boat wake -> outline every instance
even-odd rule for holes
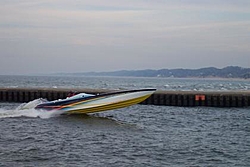
[[[62,111],[54,110],[50,111],[38,110],[35,109],[35,106],[44,102],[44,99],[37,99],[28,103],[24,103],[20,105],[14,109],[8,109],[0,108],[0,118],[7,118],[24,117],[42,118],[44,119],[58,116],[62,114]]]

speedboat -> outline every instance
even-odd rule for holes
[[[108,93],[98,94],[97,95],[84,93],[80,93],[71,97],[62,100],[58,100],[47,102],[43,102],[43,103],[36,106],[35,109],[48,110],[57,110],[64,114],[80,114],[91,113],[109,110],[113,110],[115,109],[127,107],[132,105],[137,104],[145,100],[153,94],[156,90],[157,89],[140,89],[136,90],[128,90]]]

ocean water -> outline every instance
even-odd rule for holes
[[[246,91],[250,91],[250,80],[246,80],[212,79],[188,79],[166,78],[162,78],[126,77],[87,77],[65,76],[0,76],[0,87],[36,87],[62,88],[86,88],[109,89],[132,89],[152,87],[156,88],[160,90],[168,90],[191,91],[239,91],[237,90]]]
[[[182,107],[157,106],[147,105],[136,105],[121,109],[86,115],[60,115],[56,113],[40,112],[33,109],[23,110],[18,109],[21,104],[17,103],[0,103],[0,166],[44,166],[68,166],[76,167],[79,166],[141,166],[143,167],[148,166],[160,167],[165,166],[237,166],[241,167],[250,165],[250,108],[217,108],[195,107],[186,108]],[[5,76],[0,76],[0,87],[44,87],[59,88],[63,87],[72,88],[98,88],[127,89],[147,87],[152,87],[175,90],[240,90],[249,90],[249,81],[212,80],[206,81],[201,80],[175,79],[142,78],[80,77],[54,77]]]

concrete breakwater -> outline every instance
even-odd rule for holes
[[[211,92],[183,91],[156,91],[153,95],[146,100],[140,104],[151,105],[176,106],[185,107],[203,106],[210,107],[246,107],[250,106],[250,91],[224,92],[219,91],[215,92]],[[66,98],[70,91],[78,92],[82,92],[94,94],[106,93],[116,90],[96,89],[62,89],[54,88],[56,89],[50,88],[0,88],[0,102],[17,102],[21,103],[24,102],[28,102],[35,99],[41,98],[45,98],[49,100],[63,99]]]

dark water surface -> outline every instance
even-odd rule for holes
[[[188,108],[157,106],[136,105],[127,108],[90,115],[59,116],[43,119],[35,117],[21,116],[0,118],[1,137],[0,138],[0,166],[226,166],[249,166],[250,162],[250,114],[249,109],[226,109],[204,108]],[[11,104],[5,103],[1,106],[8,109],[0,111],[3,112],[9,111],[15,105]]]
[[[7,167],[31,167],[35,166],[40,167],[59,167],[106,166],[110,167],[115,166],[134,166],[144,167],[151,166],[155,167],[170,166],[178,167],[181,166],[216,166],[224,167],[237,166],[239,167],[250,166],[250,108],[211,108],[193,107],[189,108],[160,106],[140,105],[136,105],[118,110],[102,112],[97,114],[85,115],[63,115],[65,116],[52,115],[48,112],[39,112],[33,109],[27,110],[18,110],[17,107],[21,104],[13,103],[0,103],[0,166]],[[205,80],[150,78],[126,78],[94,77],[24,76],[0,76],[0,87],[45,87],[57,89],[58,88],[94,88],[117,89],[132,89],[150,87],[166,90],[186,90],[213,91],[250,90],[250,85],[249,81],[223,80]]]

